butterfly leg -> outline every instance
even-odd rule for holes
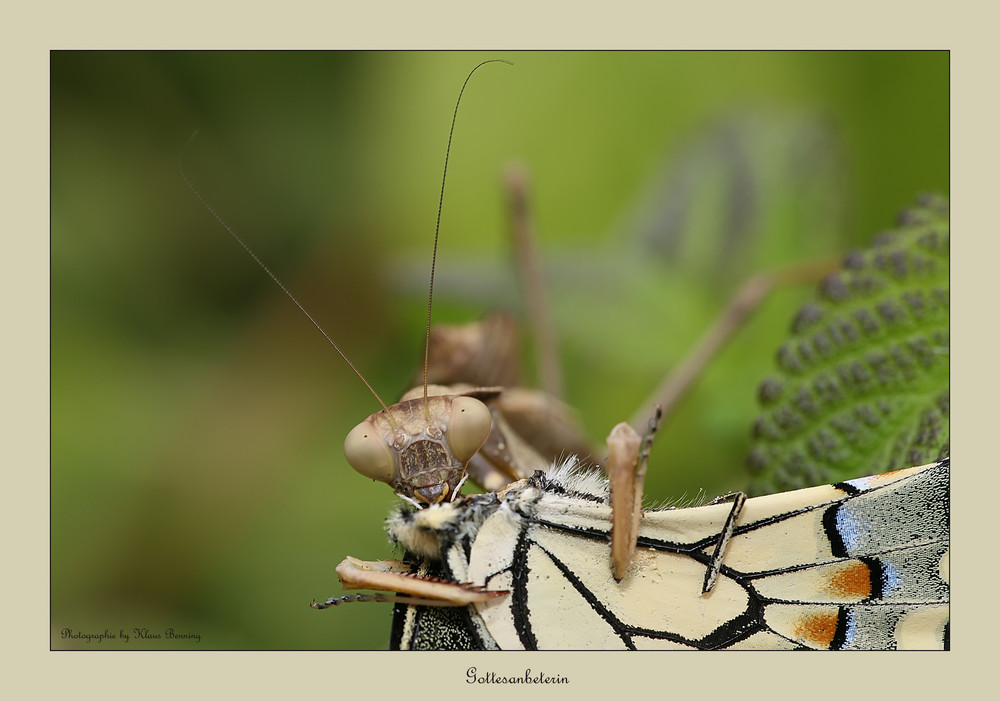
[[[638,433],[626,423],[620,423],[613,429],[607,440],[609,453],[606,466],[610,484],[610,500],[612,508],[612,560],[614,576],[617,581],[621,581],[634,555],[638,537],[638,528],[642,513],[641,503],[644,483],[652,441],[658,428],[662,413],[658,406],[653,418],[649,421],[645,435],[640,439]]]

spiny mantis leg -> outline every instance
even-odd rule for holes
[[[397,560],[373,561],[363,561],[349,556],[335,568],[344,589],[367,589],[398,592],[394,594],[350,595],[330,598],[322,603],[313,602],[309,605],[315,609],[324,609],[344,603],[357,602],[393,602],[428,606],[457,607],[480,601],[485,601],[509,594],[507,590],[487,590],[480,586],[452,581],[413,572],[411,566]]]
[[[512,164],[507,170],[505,180],[507,191],[511,233],[518,271],[526,297],[525,304],[533,335],[540,386],[543,391],[559,400],[563,397],[563,381],[556,340],[541,264],[536,245],[536,236],[529,206],[527,173],[524,167]]]
[[[342,604],[353,603],[371,602],[388,603],[407,603],[427,605],[425,600],[412,597],[404,597],[395,595],[381,594],[360,594],[356,595],[347,595],[336,597],[331,597],[322,602],[311,601],[310,607],[317,610],[321,610]]]
[[[642,406],[656,406],[656,423],[673,411],[710,361],[742,326],[764,298],[775,287],[815,280],[835,271],[840,264],[835,258],[791,266],[759,275],[751,279],[734,295],[722,316],[706,331],[694,348],[663,381]],[[612,539],[615,579],[621,580],[635,550],[639,518],[641,514],[641,489],[649,454],[649,446],[656,428],[651,420],[641,455],[636,454],[633,471],[628,469],[628,457],[618,456],[614,467],[610,455],[607,466],[612,488],[613,527]],[[742,492],[733,492],[712,500],[712,505],[732,500],[733,506],[727,518],[708,567],[703,585],[703,593],[709,593],[716,583],[726,549],[746,499]],[[645,409],[641,409],[630,421],[631,426],[640,426],[647,414]],[[612,469],[618,474],[619,494],[633,492],[633,497],[621,496],[615,501],[615,479]],[[615,541],[615,529],[620,533],[620,542]],[[609,437],[609,451],[613,452],[611,435]],[[635,479],[630,489],[625,483]],[[623,442],[620,451],[631,442]]]
[[[802,264],[793,265],[758,275],[746,282],[730,301],[725,311],[705,333],[691,352],[663,381],[632,418],[630,424],[639,430],[648,415],[649,407],[653,406],[667,418],[711,360],[745,323],[764,298],[776,287],[817,280],[837,270],[840,261],[834,257]],[[537,237],[530,207],[527,172],[523,166],[513,165],[507,168],[505,180],[507,194],[511,237],[521,285],[525,292],[525,308],[532,331],[540,385],[544,393],[557,398],[562,397],[563,382],[556,341],[537,245]]]
[[[702,593],[708,593],[714,586],[719,573],[726,548],[736,526],[737,521],[746,500],[746,495],[742,492],[732,492],[713,499],[709,504],[717,504],[732,501],[733,505],[718,540],[706,573]]]
[[[609,457],[606,466],[609,477],[612,512],[612,559],[614,576],[617,582],[622,580],[634,555],[637,544],[639,523],[642,515],[641,501],[645,476],[652,442],[662,417],[661,407],[656,407],[656,413],[649,421],[645,435],[640,439],[638,434],[629,424],[621,423],[614,428],[608,438]],[[732,501],[733,505],[720,534],[706,571],[702,593],[709,593],[716,583],[726,549],[746,500],[745,493],[733,492],[714,499],[710,504],[717,504]]]
[[[815,281],[836,271],[840,264],[839,259],[830,257],[802,264],[796,264],[757,275],[746,282],[731,299],[725,311],[703,335],[693,349],[644,402],[629,423],[638,429],[647,418],[650,406],[662,407],[663,417],[668,417],[710,361],[746,322],[751,314],[771,291],[778,287]],[[541,389],[557,399],[562,397],[563,381],[552,320],[536,242],[537,238],[529,204],[527,171],[521,166],[513,165],[508,168],[505,179],[510,215],[511,235],[520,279],[526,295],[525,305],[534,340]]]
[[[748,280],[731,299],[725,311],[702,336],[696,345],[668,375],[640,407],[629,423],[635,427],[641,426],[651,406],[661,407],[665,418],[669,416],[711,360],[745,323],[749,317],[771,290],[777,287],[816,281],[836,271],[841,262],[833,257],[801,264],[793,265],[758,275]]]

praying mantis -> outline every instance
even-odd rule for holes
[[[419,508],[455,500],[468,477],[490,493],[525,478],[551,460],[552,455],[569,452],[586,455],[589,448],[570,413],[558,399],[559,377],[541,382],[549,391],[526,390],[506,384],[516,374],[503,369],[499,380],[463,365],[463,357],[483,358],[482,348],[496,349],[511,337],[509,321],[497,316],[472,327],[437,330],[432,353],[431,301],[433,297],[433,263],[422,384],[395,404],[383,406],[349,434],[344,448],[349,462],[364,475],[389,483],[400,497]],[[659,388],[631,422],[617,426],[608,439],[608,460],[593,454],[593,463],[606,462],[612,481],[621,485],[613,490],[616,543],[612,546],[615,576],[627,569],[635,543],[635,520],[641,516],[642,474],[656,422],[643,429],[654,405],[669,413],[703,367],[773,284],[798,279],[813,279],[831,269],[829,261],[803,266],[756,278],[736,295],[722,321],[712,328],[682,367]],[[390,577],[371,580],[348,559],[340,574],[346,585],[375,587],[400,592],[412,599],[382,599],[426,604],[435,599],[424,597],[423,584],[437,584],[401,571],[382,572]],[[525,259],[523,288],[534,292],[530,309],[536,310],[535,336],[542,339],[551,325],[537,291],[538,274],[532,273],[530,236],[515,247]],[[530,219],[524,212],[524,187],[510,185],[516,232],[530,230]],[[725,537],[719,537],[717,557],[706,572],[704,591],[710,591],[725,549]],[[542,341],[538,365],[551,378],[551,345]],[[734,498],[728,532],[736,522],[742,502],[738,496]],[[479,363],[491,370],[511,365],[508,360]],[[444,599],[466,590],[450,583]],[[302,304],[271,274],[301,309]],[[636,425],[647,434],[643,438],[634,430]],[[333,341],[328,338],[350,365],[355,368]]]

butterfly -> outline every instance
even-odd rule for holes
[[[494,493],[471,495],[423,509],[401,509],[388,520],[389,537],[405,549],[403,562],[366,563],[349,557],[337,569],[346,587],[376,587],[404,593],[374,598],[397,601],[391,639],[393,649],[828,649],[843,650],[948,649],[949,641],[949,459],[870,477],[745,500],[729,536],[715,585],[706,593],[702,585],[732,510],[727,504],[648,510],[641,515],[635,553],[620,581],[614,576],[610,543],[614,518],[606,479],[571,459]]]

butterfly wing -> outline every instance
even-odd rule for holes
[[[941,648],[948,645],[949,462],[945,462],[852,481],[747,500],[727,550],[716,587],[706,595],[701,592],[705,570],[729,510],[728,504],[646,512],[640,526],[637,554],[621,582],[613,580],[608,542],[612,517],[601,482],[557,473],[507,491],[502,504],[465,542],[457,542],[448,550],[447,563],[455,579],[511,592],[510,596],[475,605],[474,624],[502,649],[633,649],[656,648],[854,649]]]

